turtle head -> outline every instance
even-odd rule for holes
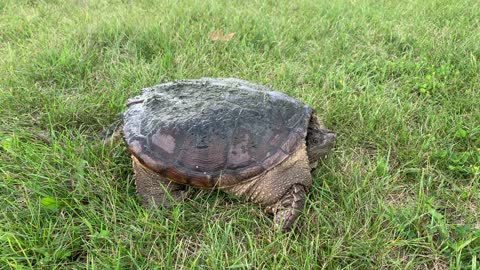
[[[313,114],[310,121],[306,138],[307,153],[310,165],[312,169],[316,167],[318,161],[326,156],[332,149],[335,143],[336,137],[336,133],[324,127],[320,120]]]

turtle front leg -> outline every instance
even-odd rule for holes
[[[135,176],[136,191],[142,202],[145,206],[160,206],[168,208],[176,202],[180,202],[184,200],[186,196],[185,186],[180,184],[175,183],[161,176],[142,165],[136,157],[132,155],[131,157]]]
[[[306,195],[312,183],[312,179],[305,145],[304,145],[279,165],[256,178],[230,186],[221,188],[226,192],[240,197],[244,197],[263,206],[268,213],[274,213],[274,218],[275,226],[285,232],[290,231],[296,220],[300,215],[304,207]]]
[[[295,221],[300,215],[304,207],[306,194],[306,189],[303,185],[299,184],[293,184],[290,188],[277,203],[274,204],[267,207],[266,211],[274,214],[274,219],[275,225],[279,228],[281,228],[282,232],[287,232],[291,230],[293,225]]]

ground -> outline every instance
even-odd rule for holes
[[[480,4],[477,0],[345,1],[164,1],[2,0],[0,6],[0,200],[0,269],[152,269],[156,268],[199,269],[474,269],[480,266],[479,176],[480,172]],[[125,107],[127,98],[138,94],[141,88],[176,79],[202,77],[236,77],[266,85],[290,95],[312,106],[328,127],[339,133],[336,149],[313,173],[315,181],[303,215],[294,234],[274,233],[272,218],[253,205],[219,192],[189,190],[190,200],[169,210],[145,210],[135,196],[130,161],[123,145],[104,146],[97,137]]]

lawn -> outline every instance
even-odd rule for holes
[[[480,264],[480,2],[476,0],[383,0],[238,1],[68,0],[1,0],[0,8],[0,269],[370,269],[479,269]],[[311,105],[329,128],[336,130],[338,139],[335,150],[313,173],[315,180],[303,214],[292,234],[275,233],[272,218],[255,205],[220,192],[189,189],[189,200],[171,209],[145,210],[136,197],[130,160],[123,144],[103,145],[100,135],[126,107],[126,99],[139,93],[141,88],[172,80],[202,77],[235,77],[267,85]]]

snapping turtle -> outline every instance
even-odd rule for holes
[[[310,107],[285,94],[273,91],[269,88],[238,79],[217,79],[205,78],[197,80],[185,80],[166,83],[142,90],[142,94],[131,99],[127,102],[128,108],[123,114],[123,136],[132,158],[137,193],[145,205],[155,204],[168,207],[172,200],[181,201],[185,196],[185,186],[191,186],[207,189],[219,189],[230,194],[245,198],[263,206],[267,211],[275,215],[274,222],[284,231],[289,231],[303,208],[306,194],[312,183],[310,170],[316,166],[318,160],[326,155],[331,149],[335,140],[335,133],[325,128]]]

